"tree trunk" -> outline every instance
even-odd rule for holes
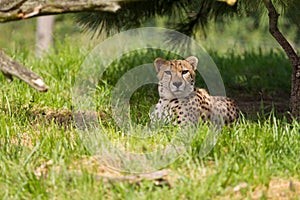
[[[42,56],[44,52],[48,52],[49,48],[52,46],[53,42],[53,36],[54,20],[54,16],[43,16],[37,18],[37,22],[36,39],[36,52],[35,52],[37,57],[42,57]]]
[[[291,86],[292,84],[291,91],[291,109],[292,115],[298,119],[300,119],[300,62],[299,60],[299,64],[293,66],[292,75],[292,81]]]
[[[269,19],[269,30],[273,37],[274,37],[284,50],[290,61],[292,66],[292,72],[291,93],[291,112],[293,116],[297,119],[299,119],[300,117],[300,58],[297,54],[296,52],[287,40],[283,35],[278,28],[278,19],[279,15],[276,10],[272,2],[272,0],[264,0],[264,3],[268,11]]]

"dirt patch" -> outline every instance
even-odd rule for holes
[[[71,110],[63,109],[55,109],[47,107],[34,107],[28,108],[28,106],[23,106],[23,107],[26,111],[27,116],[32,123],[43,121],[47,123],[51,123],[53,122],[58,125],[66,128],[71,127],[75,127],[79,128],[87,126],[87,122],[93,122],[97,121],[98,118],[103,119],[107,117],[105,113],[93,111],[72,112]]]
[[[34,145],[34,143],[32,135],[29,134],[25,132],[23,133],[18,134],[18,137],[12,137],[10,141],[10,144],[20,146],[25,146],[29,148],[29,149],[33,149]]]
[[[299,198],[300,194],[300,181],[296,179],[284,179],[273,177],[266,186],[262,185],[256,186],[251,186],[244,182],[237,185],[230,190],[226,195],[218,197],[220,198],[218,199],[243,199],[247,198],[254,199],[275,199],[282,200],[295,199]]]
[[[290,116],[289,112],[290,106],[290,98],[288,93],[283,92],[279,91],[275,92],[272,94],[270,94],[266,92],[260,92],[256,94],[249,95],[247,94],[243,91],[240,92],[242,93],[237,94],[232,98],[236,100],[236,101],[241,111],[245,114],[246,118],[252,119],[256,119],[258,115],[263,116],[267,116],[271,114],[273,111],[276,116],[281,117],[286,116],[289,120]]]

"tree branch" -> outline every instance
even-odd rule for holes
[[[17,62],[13,60],[9,57],[1,50],[0,51],[0,69],[8,81],[8,82],[12,82],[13,79],[12,76],[15,76],[28,84],[32,87],[41,92],[46,92],[48,89],[48,87],[44,82],[41,77],[40,77]]]
[[[45,15],[66,13],[70,13],[88,11],[95,11],[116,12],[121,6],[117,3],[123,0],[110,1],[110,0],[105,1],[103,0],[64,0],[66,1],[60,0],[0,0],[0,22],[4,22],[23,19],[39,16]]]
[[[299,60],[299,58],[297,54],[293,48],[287,40],[283,35],[278,28],[278,19],[279,15],[276,10],[271,0],[264,0],[264,3],[268,11],[269,19],[269,31],[272,35],[274,37],[284,50],[290,61],[293,66],[298,65],[300,65]]]

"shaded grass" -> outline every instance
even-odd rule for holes
[[[258,51],[253,50],[245,52],[243,55],[236,55],[233,51],[221,56],[213,56],[216,63],[220,68],[222,75],[225,84],[229,90],[229,92],[237,90],[242,89],[251,94],[256,91],[268,90],[271,93],[277,90],[281,90],[287,93],[290,91],[290,81],[288,81],[290,77],[291,71],[291,66],[288,60],[286,59],[284,54],[278,51],[274,51],[272,50],[267,53],[263,53],[260,48]]]

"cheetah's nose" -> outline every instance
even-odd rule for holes
[[[178,88],[182,85],[182,82],[175,82],[172,84]]]

